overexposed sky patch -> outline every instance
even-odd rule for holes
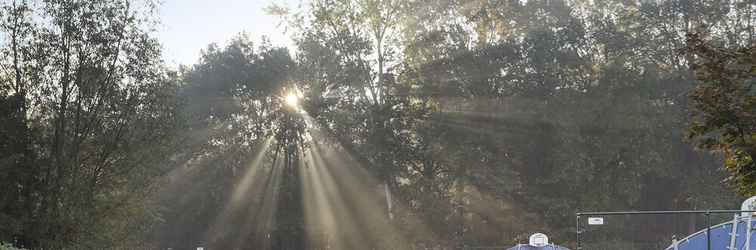
[[[259,44],[263,36],[267,37],[274,46],[293,47],[293,42],[286,33],[279,17],[266,14],[264,8],[273,4],[296,8],[306,0],[163,0],[159,10],[161,23],[158,29],[158,36],[164,48],[163,58],[169,65],[190,64],[196,63],[199,58],[201,50],[205,48],[211,43],[225,44],[228,40],[240,33],[244,32],[248,33],[255,43]]]

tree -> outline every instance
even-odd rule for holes
[[[698,83],[690,95],[692,102],[694,120],[689,129],[689,137],[695,140],[696,146],[723,154],[724,158],[724,167],[731,174],[727,180],[742,194],[746,196],[756,195],[756,137],[756,44],[740,48],[723,48],[715,46],[712,41],[708,41],[699,34],[688,34],[688,46],[686,50],[689,54],[695,56],[694,67]]]
[[[11,55],[3,58],[3,100],[9,109],[4,109],[12,120],[2,125],[19,129],[3,133],[15,143],[7,149],[21,152],[3,155],[3,166],[8,168],[7,183],[17,183],[8,196],[3,195],[4,206],[23,206],[23,214],[10,213],[23,219],[9,226],[12,240],[31,248],[100,248],[133,243],[153,217],[143,216],[150,208],[145,199],[155,181],[162,172],[161,165],[169,161],[164,155],[172,150],[175,129],[180,123],[176,109],[178,102],[175,97],[176,83],[162,65],[159,46],[148,30],[153,6],[150,2],[124,1],[44,1],[32,4],[22,1],[6,1],[3,5],[3,31],[9,38],[2,46],[2,54]],[[147,220],[123,220],[129,217],[139,217]]]
[[[169,248],[190,248],[198,245],[226,249],[249,247],[260,249],[301,249],[303,245],[303,212],[300,204],[302,199],[298,174],[303,156],[302,152],[308,142],[304,135],[306,127],[304,121],[295,108],[286,104],[286,95],[297,94],[299,86],[291,80],[295,65],[287,50],[264,42],[257,46],[251,42],[247,34],[240,34],[223,47],[211,43],[203,52],[199,62],[182,70],[180,77],[182,84],[180,92],[186,104],[181,111],[188,116],[188,126],[180,132],[186,135],[186,146],[176,152],[182,159],[169,175],[170,180],[159,196],[160,203],[167,207],[166,222],[156,230],[160,247]]]
[[[547,230],[555,238],[571,243],[575,210],[682,209],[719,208],[738,199],[719,183],[722,177],[712,157],[693,151],[681,132],[689,122],[687,92],[693,88],[689,57],[677,52],[686,43],[683,34],[703,24],[717,40],[727,44],[745,44],[752,29],[748,9],[724,8],[746,2],[674,1],[651,2],[605,1],[413,1],[317,0],[302,14],[278,7],[268,9],[279,14],[290,14],[299,52],[293,60],[284,49],[254,48],[248,41],[233,40],[226,48],[208,47],[201,62],[184,72],[182,93],[191,101],[186,111],[194,118],[187,133],[197,139],[183,154],[192,161],[176,172],[176,187],[165,194],[167,204],[177,207],[162,230],[172,243],[201,238],[214,247],[233,248],[248,242],[256,248],[354,248],[395,249],[429,246],[445,247],[517,243],[534,230]],[[647,229],[635,239],[619,234],[620,241],[643,240],[659,243],[678,223],[651,221]],[[282,109],[281,94],[295,87],[302,93],[300,114]],[[340,179],[323,174],[316,179],[331,188],[317,191],[307,178],[317,168],[338,171]],[[380,183],[391,195],[383,197],[373,190]],[[388,223],[390,230],[375,230],[371,225]],[[291,237],[288,245],[275,239],[288,233]],[[265,157],[261,164],[253,164],[260,151]],[[319,231],[334,234],[333,238],[320,237]],[[246,182],[247,173],[258,173]],[[269,137],[273,149],[265,146]],[[311,204],[324,205],[312,210]]]
[[[748,34],[746,11],[721,8],[703,1],[654,3],[608,2],[599,3],[475,1],[464,2],[436,1],[409,4],[404,8],[412,15],[402,15],[396,29],[403,32],[396,35],[398,56],[393,68],[396,90],[412,102],[425,104],[424,112],[408,112],[406,119],[411,126],[401,127],[402,133],[378,133],[380,126],[369,125],[384,120],[370,112],[370,98],[359,97],[371,83],[366,76],[376,68],[366,67],[373,58],[372,38],[362,33],[360,17],[368,16],[359,8],[361,1],[327,1],[313,5],[312,22],[304,26],[300,43],[302,65],[307,74],[304,81],[312,84],[312,100],[327,99],[325,112],[312,112],[323,117],[336,110],[325,126],[339,128],[335,134],[343,145],[353,145],[372,167],[391,166],[382,172],[389,179],[399,175],[407,186],[395,188],[405,203],[440,231],[453,226],[463,229],[439,232],[440,238],[451,239],[450,232],[468,230],[455,225],[474,222],[470,219],[452,220],[457,214],[483,218],[483,212],[466,209],[461,212],[442,207],[452,205],[448,197],[465,193],[465,188],[477,188],[502,201],[535,211],[533,221],[552,227],[557,236],[567,238],[571,231],[572,212],[578,209],[677,209],[717,206],[714,190],[725,191],[717,182],[718,173],[711,158],[693,152],[680,135],[687,121],[684,93],[690,89],[690,72],[684,58],[676,52],[685,43],[681,33],[699,24],[708,24],[719,39],[741,44]],[[462,148],[455,147],[459,136],[482,136]],[[449,158],[457,154],[477,156],[459,162]],[[484,173],[498,173],[487,181],[475,179]],[[439,199],[434,201],[425,190],[433,190]],[[464,189],[449,188],[450,179]],[[388,109],[387,113],[400,116],[399,109]],[[388,157],[398,160],[389,163],[379,162]],[[735,196],[729,195],[721,201],[732,202]],[[446,213],[446,221],[432,220]],[[737,18],[719,20],[730,13]],[[492,161],[488,155],[504,155]],[[646,23],[659,23],[649,30]],[[728,24],[741,28],[728,30]],[[653,191],[663,186],[666,192]],[[471,224],[467,228],[484,226]]]

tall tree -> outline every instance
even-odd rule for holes
[[[166,223],[157,230],[160,247],[191,248],[199,244],[211,247],[234,249],[249,247],[257,249],[303,249],[304,228],[299,175],[303,149],[308,142],[305,137],[305,123],[293,103],[287,103],[287,96],[298,94],[298,86],[290,80],[295,64],[286,49],[274,47],[265,42],[256,47],[246,34],[240,34],[223,47],[213,44],[205,49],[199,62],[183,70],[180,77],[182,83],[181,96],[188,102],[182,111],[188,115],[189,126],[181,132],[188,136],[185,147],[177,152],[184,161],[169,174],[170,181],[160,195],[161,203],[169,208],[166,212]]]
[[[696,140],[697,146],[720,153],[724,155],[724,166],[730,174],[729,180],[741,194],[748,196],[756,195],[756,127],[756,44],[747,47],[727,49],[718,47],[705,40],[698,34],[689,34],[687,52],[695,56],[694,68],[699,83],[690,95],[694,109],[694,120],[689,130],[689,136]]]
[[[26,204],[25,222],[13,225],[12,234],[25,246],[51,248],[78,247],[94,248],[111,246],[119,241],[129,244],[142,229],[144,221],[122,219],[143,214],[146,207],[142,201],[154,180],[162,171],[158,165],[168,160],[162,156],[171,150],[173,133],[179,121],[176,113],[175,84],[162,66],[159,46],[149,33],[152,3],[131,1],[44,1],[32,3],[25,1],[4,2],[4,30],[9,38],[2,51],[11,55],[3,60],[6,77],[1,85],[10,87],[9,97],[16,108],[13,112],[21,128],[33,129],[35,133],[21,133],[9,135],[28,144],[18,146],[28,161],[11,160],[7,166],[19,175],[6,177],[23,183],[15,187],[24,194],[5,200],[11,204]]]

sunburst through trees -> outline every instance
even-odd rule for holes
[[[577,1],[538,0],[516,1],[478,0],[310,0],[296,8],[273,5],[266,10],[282,17],[281,22],[294,43],[294,52],[262,39],[258,44],[243,33],[222,44],[207,45],[196,64],[174,68],[164,64],[154,31],[156,4],[153,0],[0,0],[0,211],[0,241],[35,249],[195,249],[455,249],[514,245],[535,231],[546,231],[553,242],[573,246],[575,210],[676,209],[718,208],[739,198],[733,191],[753,194],[753,88],[751,60],[756,35],[756,4],[750,0]],[[638,237],[657,243],[672,224],[654,220]],[[693,148],[683,136],[691,123],[691,134],[704,147],[725,153],[724,164],[732,173],[722,171],[722,160]],[[633,242],[618,240],[615,244],[632,246]]]

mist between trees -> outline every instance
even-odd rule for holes
[[[524,241],[532,232],[547,232],[552,240],[568,247],[574,244],[574,212],[581,210],[712,209],[735,208],[744,195],[755,195],[756,87],[755,42],[756,4],[749,0],[572,1],[436,0],[311,0],[301,9],[272,5],[266,10],[280,17],[296,44],[296,52],[265,42],[255,44],[243,33],[221,46],[209,44],[196,64],[172,68],[165,65],[154,31],[158,15],[155,2],[130,0],[4,0],[0,19],[0,241],[32,249],[192,249],[199,246],[212,249],[455,249],[470,246],[507,246]],[[672,226],[660,221],[647,228],[646,240],[666,241],[665,229]]]

